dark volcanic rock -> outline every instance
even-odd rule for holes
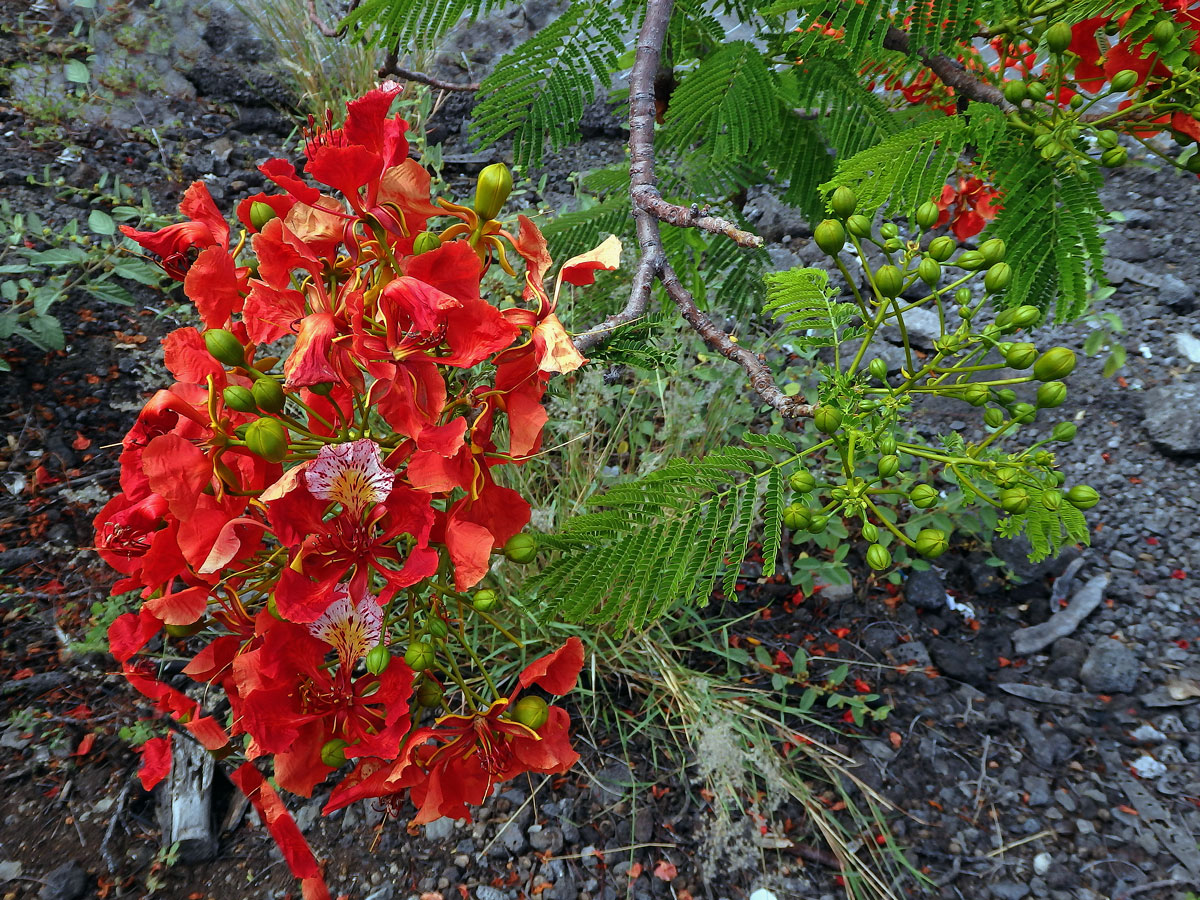
[[[1200,383],[1186,382],[1152,388],[1145,392],[1143,426],[1151,441],[1163,452],[1176,455],[1200,455]]]
[[[1134,690],[1140,673],[1140,664],[1138,659],[1129,648],[1115,640],[1100,640],[1092,648],[1082,666],[1079,678],[1088,689],[1097,693],[1129,693]]]

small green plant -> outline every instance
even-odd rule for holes
[[[1090,357],[1095,357],[1107,354],[1103,366],[1102,373],[1105,378],[1113,377],[1124,366],[1127,356],[1127,351],[1120,338],[1125,332],[1125,327],[1118,311],[1090,312],[1083,320],[1092,330],[1084,341],[1082,348],[1084,354]],[[1116,291],[1110,285],[1095,292],[1094,302],[1099,303],[1108,299]]]

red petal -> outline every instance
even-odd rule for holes
[[[184,280],[185,293],[192,299],[207,327],[220,328],[227,324],[233,312],[242,310],[243,300],[240,290],[242,285],[232,257],[228,251],[220,247],[216,246],[203,250],[188,270]]]
[[[237,768],[230,777],[233,782],[251,802],[276,843],[293,875],[303,880],[304,897],[308,900],[328,900],[329,895],[316,860],[294,820],[288,812],[279,796],[253,764],[248,762]]]
[[[271,180],[301,202],[310,205],[315,205],[321,196],[319,191],[305,183],[297,174],[293,164],[286,160],[277,158],[270,160],[259,166],[259,170]]]
[[[155,634],[161,630],[162,623],[146,609],[136,614],[130,613],[121,614],[109,627],[107,635],[111,652],[118,662],[126,662],[145,646]]]
[[[201,585],[146,600],[142,606],[164,623],[170,625],[189,625],[198,621],[208,608],[209,586]]]
[[[142,760],[138,772],[138,776],[145,790],[150,791],[169,774],[172,756],[171,751],[171,736],[169,732],[166,736],[153,737],[138,749]]]
[[[579,638],[573,636],[560,648],[547,656],[535,661],[525,668],[519,676],[518,681],[524,689],[534,684],[555,695],[564,695],[573,690],[584,661],[583,645]]]
[[[163,340],[164,361],[167,368],[178,381],[196,384],[204,384],[209,375],[219,378],[224,375],[224,367],[209,353],[200,332],[191,326],[170,332]]]
[[[201,181],[194,181],[185,192],[179,207],[180,212],[192,219],[207,226],[215,242],[228,249],[229,237],[229,225],[216,206],[206,185]]]

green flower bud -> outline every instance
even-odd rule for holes
[[[985,290],[989,293],[996,293],[1005,290],[1012,281],[1012,270],[1008,263],[1000,262],[991,266],[985,275],[984,282]]]
[[[250,389],[237,385],[230,385],[223,390],[222,394],[225,404],[229,407],[237,411],[249,413],[257,412],[257,407],[254,396]]]
[[[986,265],[991,266],[1001,262],[1005,259],[1007,248],[1005,242],[998,238],[992,238],[982,243],[977,251],[984,257]]]
[[[892,561],[891,553],[887,548],[880,544],[872,543],[868,549],[866,557],[868,565],[875,571],[881,571],[887,568],[891,565]]]
[[[957,248],[957,244],[953,237],[945,235],[933,239],[930,243],[927,251],[930,257],[939,262],[944,262],[949,259]]]
[[[1086,510],[1096,505],[1099,501],[1100,497],[1097,491],[1093,487],[1086,485],[1076,485],[1067,492],[1066,499],[1073,506],[1081,510]]]
[[[1028,96],[1028,89],[1025,81],[1009,81],[1004,83],[1003,88],[1003,93],[1006,100],[1015,105],[1020,105]]]
[[[430,636],[436,639],[442,639],[446,637],[449,629],[445,621],[439,617],[433,617],[426,622],[425,629]]]
[[[420,640],[414,640],[407,649],[403,658],[405,663],[414,671],[420,672],[430,669],[436,661],[436,650],[433,644]]]
[[[998,389],[993,393],[997,401],[1003,406],[1008,407],[1016,401],[1017,397],[1016,393],[1012,389]]]
[[[888,367],[886,363],[883,359],[877,357],[872,359],[868,366],[868,371],[872,377],[881,382],[886,382],[888,373]]]
[[[863,539],[869,542],[873,542],[877,540],[878,536],[878,529],[873,523],[865,522],[862,526],[862,535]]]
[[[415,693],[415,698],[418,705],[427,708],[432,708],[441,704],[444,694],[442,687],[436,682],[430,679],[426,679],[421,682]]]
[[[1059,509],[1063,501],[1063,497],[1062,493],[1056,490],[1048,490],[1043,493],[1041,501],[1047,510],[1055,511]]]
[[[413,249],[414,255],[419,255],[439,248],[443,244],[440,238],[436,233],[429,231],[423,231],[417,235],[414,241]]]
[[[1077,431],[1077,427],[1074,423],[1068,422],[1061,422],[1054,427],[1051,437],[1053,441],[1058,442],[1067,443],[1072,441],[1076,435]]]
[[[271,463],[281,463],[288,453],[288,436],[282,424],[274,418],[260,418],[250,423],[247,428],[245,438],[248,449],[256,455]]]
[[[549,715],[549,709],[546,701],[535,695],[528,695],[520,698],[512,708],[511,715],[514,720],[536,731],[548,721]]]
[[[228,366],[241,366],[245,364],[246,349],[238,339],[230,332],[224,329],[209,329],[202,334],[208,352],[218,361]]]
[[[1174,23],[1168,20],[1160,20],[1154,27],[1152,31],[1151,38],[1153,42],[1161,47],[1170,43],[1176,37],[1176,28]]]
[[[841,411],[835,407],[829,406],[821,406],[816,409],[814,415],[814,424],[819,431],[827,435],[835,433],[841,426],[843,415]]]
[[[1010,466],[1006,466],[998,469],[995,475],[995,482],[1002,487],[1012,487],[1019,479],[1021,475],[1021,470]]]
[[[888,253],[897,253],[904,247],[903,242],[898,238],[887,238],[883,244],[883,250]]]
[[[928,558],[936,558],[942,555],[948,548],[948,542],[946,534],[942,530],[930,528],[921,530],[918,534],[915,542],[917,552]]]
[[[817,534],[824,532],[828,525],[829,517],[824,515],[813,515],[808,525],[808,530],[810,533]]]
[[[1064,383],[1057,381],[1051,381],[1039,386],[1036,396],[1036,405],[1040,408],[1054,408],[1062,405],[1066,398],[1066,387]]]
[[[1049,27],[1045,34],[1048,47],[1052,53],[1061,54],[1066,51],[1072,41],[1072,28],[1067,22],[1057,22]]]
[[[1030,81],[1027,85],[1028,96],[1035,101],[1045,100],[1047,96],[1048,92],[1046,85],[1039,81]]]
[[[282,410],[286,400],[284,392],[278,381],[269,377],[257,378],[252,387],[251,391],[254,401],[261,410],[270,413],[275,413]]]
[[[990,395],[986,387],[982,385],[971,385],[963,392],[961,396],[964,401],[975,407],[983,406],[988,400]]]
[[[984,414],[984,420],[985,424],[992,428],[999,428],[1005,422],[1005,416],[1002,410],[993,407],[987,409]]]
[[[498,215],[511,192],[513,185],[511,171],[502,163],[495,163],[484,168],[478,177],[474,205],[475,212],[484,220],[494,219]]]
[[[915,220],[918,226],[922,229],[928,229],[934,226],[940,217],[941,211],[936,202],[932,201],[927,201],[916,209]]]
[[[1012,368],[1020,370],[1029,368],[1038,357],[1037,350],[1033,344],[1027,342],[1013,343],[1004,355],[1006,364]]]
[[[879,458],[877,465],[878,474],[883,478],[890,478],[895,476],[899,470],[900,466],[900,462],[898,456],[894,455],[886,455]]]
[[[1001,506],[1005,511],[1017,515],[1024,513],[1028,508],[1031,501],[1028,491],[1024,488],[1016,487],[1002,490],[999,497]]]
[[[487,612],[494,608],[498,602],[498,596],[496,592],[490,589],[482,589],[475,592],[472,597],[472,606],[477,610],[483,612]]]
[[[332,382],[324,382],[309,386],[309,390],[314,394],[327,397],[331,395],[334,385]]]
[[[840,218],[845,219],[854,214],[857,204],[857,196],[851,188],[842,185],[833,192],[830,205],[834,213]]]
[[[256,232],[261,232],[268,222],[277,217],[277,214],[273,207],[262,201],[254,201],[251,205],[249,214],[252,225]]]
[[[882,265],[874,272],[872,280],[882,297],[893,298],[899,295],[903,288],[904,279],[899,269],[891,265]]]
[[[1123,166],[1127,160],[1128,156],[1127,150],[1123,147],[1118,147],[1106,150],[1101,154],[1100,161],[1102,166],[1113,168]]]
[[[1023,305],[1012,310],[1011,319],[1012,324],[1018,327],[1026,328],[1037,324],[1041,317],[1041,314],[1037,307],[1029,305]]]
[[[511,561],[521,564],[532,562],[537,555],[537,540],[532,534],[522,533],[514,536],[507,541],[503,548],[504,555]]]
[[[892,222],[886,222],[881,225],[880,230],[880,235],[885,239],[891,239],[898,238],[899,234],[899,229],[898,225]]]
[[[818,224],[814,230],[814,238],[819,248],[829,256],[838,256],[846,241],[845,230],[841,222],[831,219],[827,219]]]
[[[924,258],[918,266],[918,275],[921,280],[930,287],[934,287],[940,282],[942,274],[942,269],[939,262],[931,258]]]
[[[1189,172],[1195,174],[1200,174],[1200,151],[1190,156],[1184,165],[1184,168]]]
[[[785,508],[782,514],[782,520],[784,525],[792,531],[806,530],[811,520],[811,512],[809,508],[801,504],[792,504]]]
[[[986,263],[982,254],[978,251],[965,251],[958,256],[954,264],[961,268],[971,271],[977,270],[983,267]]]
[[[911,491],[909,495],[910,502],[917,508],[926,509],[933,507],[939,501],[939,494],[937,490],[931,486],[926,484],[917,484]]]
[[[391,654],[385,646],[381,644],[372,648],[367,654],[365,660],[365,665],[368,672],[374,675],[378,675],[385,671],[390,663],[391,659]]]
[[[850,216],[847,220],[846,226],[852,236],[862,238],[868,237],[871,233],[871,220],[867,217],[860,214]]]
[[[802,469],[793,473],[789,479],[789,485],[792,490],[799,493],[807,493],[812,491],[816,485],[816,480],[812,473],[806,470]]]
[[[335,768],[339,768],[346,763],[346,758],[344,750],[348,745],[348,742],[342,739],[333,739],[326,742],[322,747],[320,751],[320,757],[323,764]]]
[[[1037,412],[1036,407],[1031,404],[1022,402],[1023,403],[1017,403],[1012,407],[1011,414],[1014,421],[1019,424],[1026,424],[1035,420]]]
[[[1070,349],[1062,346],[1048,349],[1039,357],[1034,365],[1033,372],[1035,378],[1041,382],[1059,380],[1070,375],[1076,365],[1076,354]]]
[[[897,443],[894,436],[889,434],[882,437],[879,441],[879,450],[882,455],[892,455],[896,453],[897,447]]]
[[[1115,131],[1106,129],[1097,132],[1096,139],[1097,145],[1104,149],[1111,149],[1119,146],[1119,134]]]

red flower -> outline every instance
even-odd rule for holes
[[[980,233],[995,216],[1000,209],[999,192],[989,187],[978,177],[966,178],[959,177],[956,188],[946,184],[937,203],[941,213],[936,224],[938,228],[950,222],[950,227],[959,240],[964,240]]]

